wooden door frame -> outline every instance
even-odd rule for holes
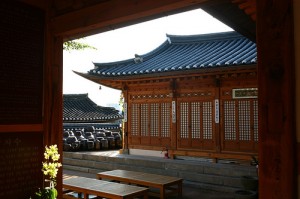
[[[293,4],[292,0],[279,1],[269,0],[256,0],[257,22],[257,34],[259,105],[259,152],[260,169],[259,172],[259,198],[292,199],[296,198],[297,188],[297,174],[296,167],[297,163],[296,154],[295,101],[295,74],[294,51]],[[47,76],[45,88],[45,129],[48,142],[61,140],[61,133],[62,88],[62,49],[57,49],[62,43],[62,39],[74,36],[81,36],[90,34],[94,34],[97,29],[103,31],[110,24],[125,24],[155,16],[159,16],[164,12],[172,11],[189,7],[193,4],[199,5],[205,1],[174,0],[156,1],[145,0],[143,1],[129,1],[127,9],[118,10],[107,15],[108,10],[95,15],[96,8],[102,8],[100,4],[98,7],[89,8],[49,19],[48,24],[50,34],[47,37],[46,42],[47,54],[45,62],[47,66],[46,76]]]

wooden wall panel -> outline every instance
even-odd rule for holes
[[[7,133],[0,133],[0,178],[0,198],[27,198],[34,197],[34,193],[38,190],[38,188],[43,186],[42,178],[43,178],[41,169],[43,158],[43,137],[42,133],[38,132],[19,132],[15,133],[9,132]]]
[[[0,72],[1,76],[0,81],[0,124],[38,124],[42,123],[43,84],[42,83],[43,79],[44,29],[44,16],[41,11],[19,3],[9,3],[5,1],[0,1],[0,16],[1,22],[0,41],[1,45],[0,52],[1,59],[0,66]]]
[[[130,128],[129,127],[130,144],[129,148],[133,146],[143,148],[151,146],[167,146],[174,150],[197,152],[209,151],[215,153],[234,153],[249,156],[257,154],[258,133],[257,126],[258,121],[257,116],[257,99],[233,99],[232,91],[236,88],[252,88],[256,89],[253,94],[257,97],[257,88],[256,69],[253,65],[251,70],[245,72],[236,70],[235,73],[228,72],[221,75],[217,73],[211,75],[180,77],[174,78],[173,82],[167,79],[147,80],[139,82],[131,83],[128,89],[129,115],[128,121]],[[176,122],[171,121],[172,125],[172,136],[165,139],[161,135],[161,130],[153,132],[155,135],[151,136],[151,129],[158,128],[161,115],[159,110],[152,113],[151,107],[161,107],[161,103],[167,103],[171,105],[171,102],[175,104],[176,110],[175,112]],[[224,116],[224,107],[223,103],[225,100],[232,102],[235,110],[234,121],[234,138],[225,139],[224,132]],[[134,106],[138,107],[138,115],[133,115],[139,120],[132,123],[133,119],[131,114]],[[219,116],[217,120],[215,116],[216,109],[217,105]],[[173,115],[170,111],[169,118],[172,119]],[[148,117],[144,116],[146,110]],[[131,126],[134,132],[130,132]],[[216,98],[219,101],[215,102]],[[146,120],[147,126],[144,120]]]
[[[43,175],[41,170],[42,166],[44,148],[43,121],[43,94],[44,60],[44,39],[45,17],[43,11],[16,1],[0,1],[0,18],[1,22],[0,41],[1,45],[0,52],[0,71],[1,75],[0,82],[0,198],[25,198],[34,197],[34,193],[43,185]]]

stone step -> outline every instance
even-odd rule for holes
[[[179,177],[184,179],[185,182],[194,184],[196,186],[206,189],[228,192],[233,192],[242,188],[240,177],[246,175],[255,176],[256,172],[255,167],[251,166],[232,164],[211,163],[207,162],[186,160],[166,159],[154,157],[148,157],[128,155],[104,156],[95,154],[64,152],[63,159],[63,163],[64,169],[73,170],[82,172],[93,173],[95,174],[99,172],[117,169],[131,170]]]

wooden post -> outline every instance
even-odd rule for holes
[[[122,129],[124,129],[123,136],[123,149],[125,149],[128,153],[128,89],[126,85],[124,85],[122,89],[124,100],[124,106],[123,104],[124,111],[123,109],[124,113],[124,120],[123,124],[124,128]],[[126,111],[126,115],[125,113]]]
[[[61,159],[62,162],[63,147],[62,142],[62,131],[63,127],[62,123],[63,101],[62,87],[63,83],[63,51],[62,49],[63,45],[63,41],[62,37],[57,37],[52,34],[51,35],[51,31],[46,31],[46,38],[45,42],[46,48],[45,55],[44,78],[44,141],[44,145],[48,145],[57,144],[59,151]],[[62,168],[60,168],[57,177],[57,189],[60,197],[62,193]]]
[[[177,88],[176,79],[172,79],[170,83],[171,88],[172,92],[171,110],[171,117],[170,115],[171,121],[171,149],[173,150],[170,150],[171,154],[170,155],[173,160],[175,157],[172,151],[177,150],[178,144],[178,139],[177,122],[177,116],[178,112],[177,108],[178,104],[177,97]],[[173,114],[173,111],[175,111],[175,114]],[[174,117],[176,118],[173,118]]]
[[[294,24],[295,44],[295,56],[296,84],[296,103],[297,101],[296,105],[296,119],[297,145],[297,164],[298,184],[298,198],[300,198],[300,102],[299,104],[300,96],[300,26],[299,22],[300,18],[300,1],[294,1]]]
[[[296,198],[296,159],[295,155],[296,147],[295,118],[295,93],[294,89],[295,81],[294,76],[295,68],[294,64],[293,31],[293,0],[282,1],[264,0],[257,0],[257,36],[259,100],[259,198],[286,199],[292,199]]]
[[[216,108],[218,108],[218,110],[217,110],[219,114],[219,120],[217,124],[215,120],[214,122],[215,128],[215,138],[214,136],[215,142],[215,151],[218,153],[222,152],[221,151],[221,139],[220,122],[221,124],[220,117],[221,106],[220,93],[220,78],[219,80],[216,76],[215,83],[215,92],[216,90],[215,100],[219,100],[218,101],[219,106],[217,107],[216,106],[215,107],[216,103],[214,105],[214,109],[216,112]],[[216,158],[214,158],[213,162],[217,163],[218,159]]]

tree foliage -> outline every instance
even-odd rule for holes
[[[72,41],[67,41],[63,43],[63,50],[67,51],[78,50],[92,49],[96,50],[98,49],[94,47],[89,45],[89,44],[81,42],[80,40],[70,40]]]

